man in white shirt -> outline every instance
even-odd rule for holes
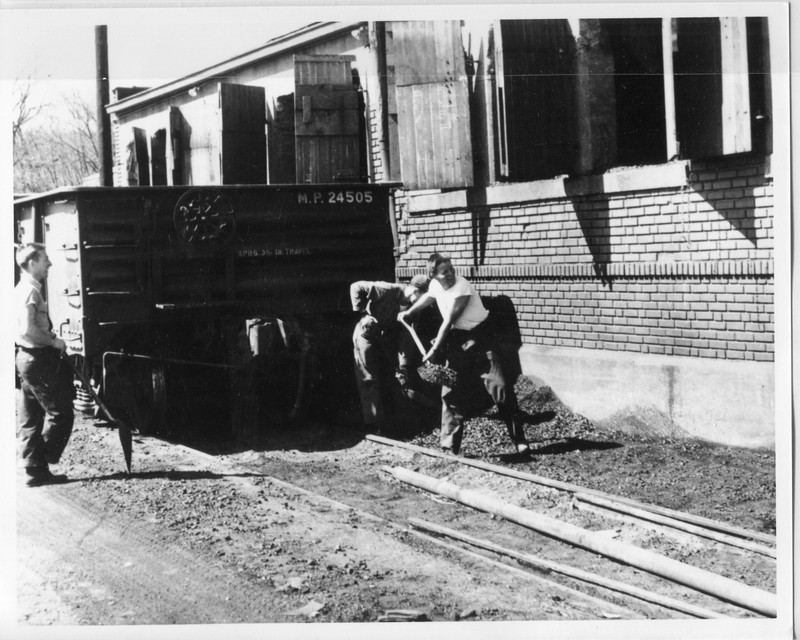
[[[66,475],[53,475],[48,466],[58,462],[66,446],[72,431],[74,416],[72,403],[74,395],[71,368],[60,360],[66,348],[64,341],[53,333],[42,288],[51,264],[43,244],[29,243],[18,248],[15,259],[21,270],[20,280],[14,290],[17,325],[15,338],[16,348],[16,366],[21,383],[17,414],[21,456],[28,486],[63,483],[67,480]]]
[[[439,355],[445,358],[448,366],[456,371],[459,382],[457,388],[442,387],[442,418],[440,444],[444,451],[457,454],[460,449],[464,431],[463,422],[470,406],[477,383],[481,381],[497,407],[500,416],[506,424],[510,437],[520,455],[528,455],[530,451],[519,416],[518,404],[512,384],[507,382],[499,357],[489,314],[472,284],[464,278],[456,274],[450,259],[442,254],[433,253],[428,260],[428,274],[430,281],[427,292],[418,299],[408,311],[399,314],[399,318],[411,319],[421,310],[435,302],[440,310],[442,322],[430,349],[424,357],[425,362]]]

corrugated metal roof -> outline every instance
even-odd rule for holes
[[[326,22],[314,23],[270,40],[262,47],[239,55],[197,72],[154,88],[143,91],[127,98],[107,105],[107,112],[112,113],[124,113],[189,89],[203,83],[230,73],[235,70],[282,54],[293,49],[328,38],[344,31],[352,30],[365,24],[364,20],[356,22]]]

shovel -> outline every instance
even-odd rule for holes
[[[453,388],[457,383],[457,372],[451,368],[426,361],[417,371],[421,378],[427,382]],[[403,319],[401,322],[410,333],[415,343],[423,357],[426,355],[426,351],[414,328]]]
[[[127,472],[129,475],[131,473],[132,451],[132,432],[130,426],[125,422],[114,417],[82,372],[72,365],[66,355],[62,355],[62,359],[68,363],[72,370],[100,408],[105,414],[109,420],[117,426],[120,441],[123,451]]]

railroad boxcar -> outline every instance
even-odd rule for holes
[[[348,284],[359,279],[393,280],[392,185],[332,185],[70,188],[19,199],[14,203],[16,242],[44,242],[53,265],[45,284],[54,331],[67,342],[69,353],[100,390],[106,403],[139,430],[167,432],[211,422],[240,436],[256,429],[261,420],[290,419],[315,404],[331,412],[347,389],[352,373],[348,330],[352,327]]]

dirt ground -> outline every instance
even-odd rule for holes
[[[169,624],[239,622],[375,622],[392,610],[413,610],[429,621],[538,621],[626,619],[687,619],[687,615],[525,568],[496,556],[485,560],[415,533],[407,524],[410,517],[439,523],[516,550],[593,571],[736,618],[759,617],[753,612],[590,553],[396,481],[384,469],[399,466],[460,485],[774,593],[776,560],[678,533],[667,535],[657,527],[642,527],[578,509],[570,495],[365,439],[346,427],[309,423],[284,432],[266,432],[248,447],[203,438],[173,443],[153,437],[135,436],[133,476],[125,476],[116,431],[106,423],[85,415],[79,421],[60,468],[74,480],[58,487],[18,488],[19,622],[26,625]],[[763,533],[775,534],[775,452],[603,431],[566,409],[550,391],[521,377],[517,387],[534,455],[522,459],[514,452],[500,422],[490,412],[468,422],[463,456],[727,522]],[[436,412],[416,409],[411,424],[396,424],[388,437],[437,450]],[[56,522],[69,534],[54,546],[47,533]]]

